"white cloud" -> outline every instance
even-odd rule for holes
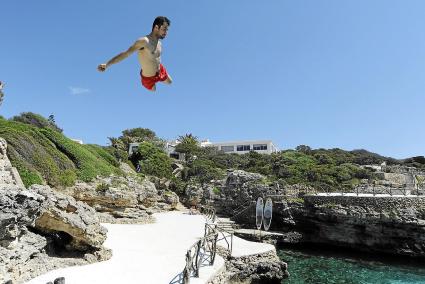
[[[71,87],[73,86],[69,87],[70,93],[73,95],[77,95],[89,93],[91,92],[90,89],[83,88],[79,87]]]

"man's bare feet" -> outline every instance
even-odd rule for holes
[[[167,79],[164,81],[163,80],[164,83],[169,85],[170,84],[172,83],[172,78],[168,75]]]
[[[104,72],[106,70],[107,66],[106,64],[100,64],[101,65],[98,65],[97,69],[99,70],[97,71]]]

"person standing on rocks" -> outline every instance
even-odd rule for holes
[[[100,64],[97,69],[101,72],[103,72],[111,65],[119,62],[126,58],[137,50],[139,63],[141,64],[142,68],[140,72],[142,85],[150,91],[156,91],[156,82],[163,82],[167,84],[171,84],[172,80],[164,66],[161,63],[162,44],[160,40],[164,39],[166,36],[170,25],[170,21],[167,17],[159,16],[154,20],[151,33],[136,40],[136,41],[133,45],[129,47],[127,51],[122,52],[111,59],[106,63]]]

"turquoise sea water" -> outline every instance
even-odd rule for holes
[[[407,265],[403,265],[401,258],[397,260],[397,265],[393,260],[389,262],[383,260],[366,260],[351,256],[346,258],[341,253],[335,254],[330,253],[322,254],[315,251],[303,251],[291,249],[278,250],[279,257],[288,264],[288,270],[291,276],[281,283],[300,284],[308,283],[317,284],[321,283],[350,284],[413,284],[425,284],[425,264],[423,260]]]

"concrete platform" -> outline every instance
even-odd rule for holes
[[[108,230],[105,246],[113,250],[113,257],[107,261],[84,266],[72,267],[51,271],[28,282],[30,284],[44,284],[58,277],[65,277],[65,284],[120,283],[182,283],[182,272],[185,266],[185,255],[188,248],[203,236],[205,219],[202,215],[190,215],[180,212],[154,214],[157,222],[153,224],[139,225],[103,224]],[[217,255],[213,266],[202,265],[199,278],[191,278],[191,284],[206,283],[223,269],[225,263],[222,257]]]
[[[185,256],[187,249],[204,235],[204,226],[206,219],[201,215],[192,215],[182,212],[169,212],[154,215],[157,222],[153,224],[139,225],[103,224],[108,230],[105,246],[113,250],[113,255],[110,260],[84,266],[70,267],[51,271],[26,283],[31,284],[44,284],[59,277],[65,277],[65,284],[120,283],[182,283],[182,272],[185,266]],[[238,257],[257,254],[274,250],[274,246],[269,244],[250,242],[234,236],[232,257]],[[201,266],[199,278],[191,277],[190,282],[194,284],[206,283],[222,271],[225,267],[224,259],[217,254],[213,267],[205,263]],[[219,246],[228,247],[223,239],[218,244]]]

